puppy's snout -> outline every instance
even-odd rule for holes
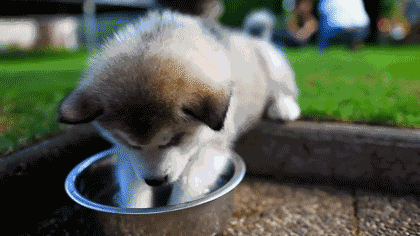
[[[168,182],[168,175],[164,176],[166,177],[160,178],[151,178],[145,179],[146,184],[150,185],[148,186],[152,186],[154,187],[159,186],[167,182]]]

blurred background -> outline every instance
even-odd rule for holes
[[[155,0],[55,0],[48,1],[38,0],[4,0],[5,8],[1,9],[0,28],[0,45],[3,49],[37,49],[45,47],[60,47],[68,49],[82,48],[87,46],[90,34],[97,38],[96,43],[100,44],[105,38],[111,36],[114,31],[126,24],[135,20],[149,10],[159,6]],[[363,1],[364,7],[370,19],[369,29],[370,33],[365,42],[370,45],[387,44],[415,44],[420,42],[420,0],[394,0],[368,1]],[[223,25],[240,28],[246,16],[254,9],[267,9],[276,16],[274,32],[288,28],[294,15],[300,15],[300,4],[306,4],[309,12],[319,23],[320,17],[320,0],[261,0],[257,1],[245,0],[223,0],[226,9],[220,20]],[[314,44],[318,32],[314,32],[309,41]]]
[[[342,0],[223,0],[224,10],[219,20],[221,24],[229,28],[244,29],[249,16],[260,10],[275,23],[269,32],[269,38],[288,58],[296,74],[297,83],[301,91],[299,101],[302,111],[301,120],[345,122],[406,128],[420,128],[420,93],[419,89],[420,59],[420,0],[384,0],[380,1]],[[68,128],[56,122],[58,104],[76,85],[82,74],[90,53],[117,30],[130,22],[134,21],[152,9],[163,7],[154,0],[59,0],[52,1],[32,0],[3,0],[0,16],[0,153],[8,153],[24,146],[55,135]],[[249,33],[256,32],[252,22]]]

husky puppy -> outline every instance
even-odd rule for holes
[[[59,108],[59,122],[70,124],[78,124],[92,122],[101,134],[117,146],[128,158],[138,178],[144,179],[150,183],[174,182],[179,178],[188,164],[199,160],[210,151],[222,155],[229,154],[236,138],[259,120],[268,101],[274,100],[272,118],[290,120],[298,118],[276,103],[286,96],[296,102],[298,91],[294,79],[294,74],[285,57],[281,54],[269,43],[264,41],[252,40],[242,34],[231,34],[225,38],[226,44],[221,44],[217,38],[203,26],[199,17],[183,15],[169,11],[152,12],[136,24],[127,26],[106,42],[98,53],[92,57],[84,76],[74,91],[64,99]]]
[[[225,8],[223,4],[220,0],[189,0],[185,1],[169,0],[157,0],[162,5],[184,13],[200,17],[203,27],[210,31],[216,37],[220,43],[227,45],[227,41],[230,36],[240,34],[237,30],[225,27],[219,23],[219,19],[223,13]],[[269,9],[256,9],[249,13],[244,20],[244,33],[250,36],[254,39],[259,39],[255,43],[260,43],[258,47],[263,48],[270,44],[275,24],[276,18],[274,14]],[[289,96],[282,96],[274,106],[268,105],[266,116],[268,118],[275,119],[279,118],[284,121],[291,120],[295,120],[299,117],[301,112],[296,100],[297,95],[293,97]],[[290,68],[288,61],[280,50],[270,45],[263,52],[265,58],[270,58],[275,65],[282,65],[286,68]],[[290,71],[291,77],[285,80],[289,89],[295,89],[295,85],[293,71]],[[276,66],[271,66],[267,69],[272,69],[271,73],[276,74]]]

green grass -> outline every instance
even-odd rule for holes
[[[390,48],[368,47],[359,52],[350,53],[343,48],[333,48],[325,53],[320,53],[313,47],[293,50],[289,49],[285,51],[296,73],[296,79],[301,92],[298,100],[302,110],[302,119],[306,120],[351,122],[410,128],[420,128],[420,75],[420,47],[404,48]],[[38,141],[55,134],[67,127],[56,122],[59,102],[74,88],[81,75],[87,60],[87,54],[83,52],[68,53],[51,51],[40,53],[18,53],[12,52],[0,54],[0,128],[6,126],[12,128],[0,136],[0,153],[7,153],[18,148]]]
[[[336,47],[325,53],[320,53],[314,48],[310,48],[285,51],[295,71],[298,85],[301,91],[299,103],[303,112],[302,119],[323,121],[332,120],[347,122],[372,124],[386,126],[410,128],[420,128],[420,92],[419,88],[420,82],[420,47],[402,48],[391,48],[369,47],[358,52],[350,53],[343,48]]]
[[[76,83],[80,77],[87,60],[87,55],[83,52],[73,52],[75,53],[47,51],[38,53],[17,53],[13,52],[1,54],[0,61],[0,126],[6,127],[10,127],[10,131],[3,133],[0,137],[0,153],[7,153],[19,147],[30,144],[59,132],[66,127],[57,123],[57,107],[61,100],[75,87]]]

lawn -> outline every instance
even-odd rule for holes
[[[320,53],[313,48],[285,51],[296,74],[298,85],[301,91],[299,103],[303,112],[302,119],[323,121],[328,120],[408,128],[420,128],[420,92],[419,88],[420,82],[420,46],[409,48],[405,47],[393,48],[369,47],[354,53],[350,53],[343,48],[337,47],[332,49],[325,53]]]
[[[81,75],[87,61],[87,55],[83,52],[50,52],[34,53],[25,54],[23,53],[4,53],[0,55],[0,153],[6,153],[15,149],[35,142],[39,140],[55,134],[66,127],[57,123],[57,107],[60,102],[75,86],[78,79]]]
[[[361,123],[408,128],[420,128],[420,87],[420,47],[404,48],[390,48],[368,47],[359,52],[351,53],[340,47],[334,48],[325,53],[320,53],[313,47],[297,49],[290,49],[284,50],[296,72],[296,78],[300,91],[299,103],[302,109],[302,119],[307,120],[330,121]],[[57,124],[57,107],[62,99],[73,89],[81,75],[87,61],[87,54],[83,52],[42,52],[44,53],[15,54],[0,54],[0,153],[6,153],[19,147],[33,143],[55,134],[67,126]]]

